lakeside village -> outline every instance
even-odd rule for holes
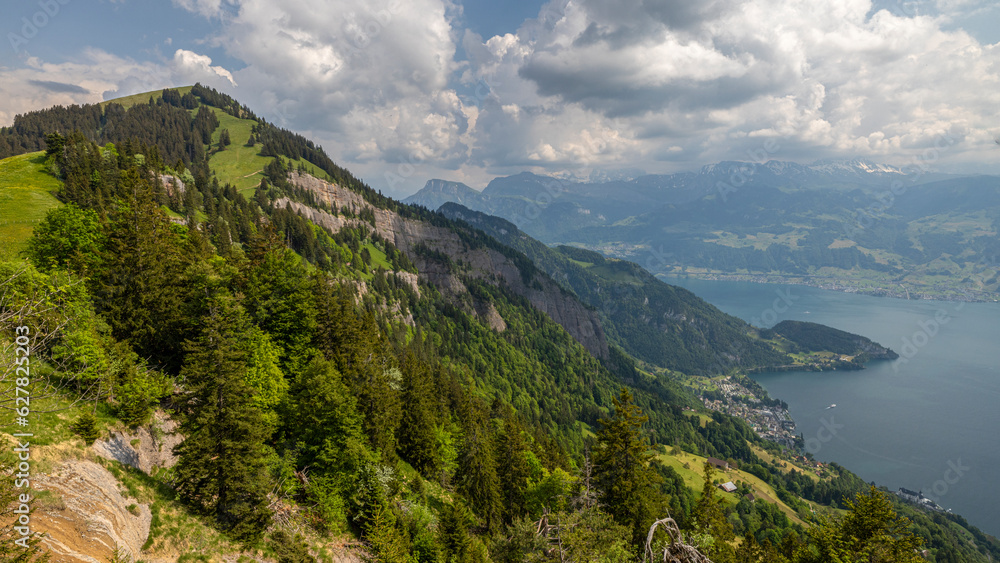
[[[795,424],[787,409],[787,405],[783,401],[770,399],[764,389],[751,379],[745,376],[729,376],[714,382],[718,389],[701,391],[701,397],[705,407],[740,418],[749,424],[757,434],[763,438],[796,451],[801,449],[803,439],[795,434]]]
[[[792,450],[796,461],[801,465],[809,467],[819,476],[823,475],[825,464],[813,459],[811,454],[800,455],[804,443],[802,437],[795,434],[795,423],[787,409],[787,404],[779,400],[771,399],[760,385],[746,376],[729,376],[715,382],[718,389],[701,391],[701,396],[704,407],[737,417],[748,423],[757,434],[763,438]],[[924,509],[934,511],[945,512],[946,510],[920,492],[916,492],[901,487],[895,494],[901,499]]]

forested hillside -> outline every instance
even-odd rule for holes
[[[602,313],[612,340],[633,356],[649,363],[690,374],[710,374],[725,373],[734,368],[755,368],[785,364],[792,360],[758,337],[756,329],[740,319],[727,315],[685,289],[664,283],[633,262],[606,258],[597,253],[578,248],[563,246],[552,249],[526,235],[508,221],[468,209],[453,203],[447,203],[438,210],[446,216],[466,221],[508,245],[525,253],[541,268],[587,303]]]
[[[23,259],[0,262],[0,336],[4,400],[13,405],[16,387],[30,390],[35,410],[72,412],[74,439],[46,428],[56,415],[31,420],[50,447],[66,444],[53,466],[119,429],[151,428],[154,416],[169,415],[179,426],[175,465],[139,476],[112,465],[129,483],[142,482],[156,510],[143,551],[127,554],[134,560],[160,557],[165,545],[184,545],[185,560],[219,560],[236,555],[178,542],[169,521],[197,522],[216,531],[241,554],[278,561],[316,561],[330,545],[359,540],[358,555],[385,562],[557,561],[639,561],[652,525],[661,519],[648,550],[705,554],[716,562],[840,562],[859,553],[889,561],[917,561],[921,541],[931,561],[985,561],[1000,554],[1000,544],[953,515],[920,512],[869,486],[837,464],[818,477],[738,419],[707,410],[675,381],[644,372],[633,357],[695,374],[732,352],[712,348],[730,337],[746,348],[727,368],[765,364],[775,354],[738,323],[685,292],[649,294],[704,322],[661,338],[661,323],[624,323],[622,315],[637,315],[639,294],[623,293],[621,316],[576,266],[615,278],[633,276],[653,292],[646,273],[564,249],[550,259],[501,242],[464,222],[385,198],[341,168],[309,140],[270,125],[224,94],[197,85],[184,93],[166,90],[128,108],[114,103],[34,112],[0,133],[0,154],[32,153],[38,174],[49,174],[60,205],[47,212],[24,245]],[[258,186],[242,191],[211,163],[235,161],[236,152],[262,159]],[[30,328],[30,382],[17,379],[13,358],[22,326]],[[2,519],[3,550],[28,562],[44,556],[9,541],[18,534],[7,512]],[[252,121],[246,141],[226,132],[220,115]],[[20,490],[5,478],[0,497],[7,507]],[[730,461],[733,468],[715,476],[707,456]],[[738,494],[722,493],[715,486],[718,479],[738,481]],[[59,511],[51,495],[39,511]],[[613,320],[604,339],[600,316]]]

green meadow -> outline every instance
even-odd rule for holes
[[[35,152],[0,160],[0,260],[16,259],[22,251],[35,226],[44,218],[47,211],[60,205],[54,194],[60,185],[60,181],[46,171],[44,163],[45,152]]]

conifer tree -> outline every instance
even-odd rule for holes
[[[268,333],[283,352],[282,361],[286,372],[294,371],[293,367],[308,361],[312,354],[311,337],[316,328],[316,311],[309,278],[299,257],[283,244],[278,234],[272,229],[266,229],[261,235],[250,242],[248,252],[248,260],[241,284],[247,306],[247,311],[254,323]]]
[[[530,470],[525,455],[528,450],[523,433],[523,427],[511,411],[506,417],[503,428],[497,439],[497,450],[498,470],[502,494],[503,520],[505,524],[510,525],[519,517],[527,512],[527,504],[525,498],[525,492],[530,474]]]
[[[397,452],[396,436],[402,415],[401,391],[403,375],[394,365],[390,344],[380,332],[372,311],[361,313],[356,309],[352,293],[345,285],[335,286],[324,276],[316,276],[311,287],[315,305],[315,324],[314,343],[325,357],[335,362],[337,368],[358,398],[358,408],[363,416],[365,432],[374,448],[386,463],[394,462]]]
[[[231,137],[228,129],[221,129],[220,136],[218,144],[219,150],[224,150],[227,146],[231,145]]]
[[[594,481],[601,493],[600,502],[618,523],[631,529],[636,546],[643,541],[649,525],[654,519],[652,512],[653,501],[658,496],[655,487],[658,481],[658,476],[650,464],[652,457],[649,444],[642,432],[642,426],[648,419],[634,402],[630,392],[624,387],[618,397],[614,399],[615,415],[610,419],[601,419],[602,428],[597,437],[597,446],[594,451]]]
[[[100,436],[100,431],[97,420],[92,412],[88,411],[80,416],[76,422],[71,425],[71,430],[77,435],[81,437],[88,446],[92,445]]]
[[[465,425],[462,446],[459,452],[458,467],[456,475],[458,491],[468,500],[472,508],[482,519],[487,530],[492,530],[499,525],[502,513],[501,500],[493,440],[486,421],[479,407],[473,405]]]
[[[436,476],[440,467],[435,428],[436,422],[432,382],[429,366],[417,358],[413,350],[407,350],[401,369],[403,376],[401,399],[404,407],[399,428],[399,442],[403,457],[421,474],[427,477]]]
[[[845,503],[849,512],[839,520],[826,522],[821,526],[810,531],[816,548],[803,550],[797,559],[797,563],[861,563],[876,562],[899,563],[916,563],[924,560],[917,552],[923,541],[911,532],[909,519],[897,516],[887,495],[873,486],[867,493],[859,493],[853,500],[847,499]]]
[[[188,353],[181,374],[186,391],[182,401],[182,421],[179,431],[187,438],[173,449],[178,458],[176,488],[183,499],[197,511],[213,516],[222,529],[238,539],[253,542],[261,537],[271,517],[266,505],[269,485],[262,461],[268,429],[246,383],[246,352],[238,345],[242,330],[247,324],[246,315],[231,296],[215,295],[209,298],[208,313],[204,319],[200,339],[187,345]]]
[[[288,392],[289,400],[284,411],[285,435],[288,442],[295,443],[300,452],[298,466],[310,468],[306,493],[315,503],[316,510],[328,523],[347,522],[348,500],[358,489],[358,475],[377,461],[368,448],[363,434],[361,418],[356,408],[356,400],[332,363],[321,358],[315,358],[299,373]]]
[[[121,199],[111,214],[104,235],[104,244],[91,283],[98,310],[107,321],[116,339],[129,342],[140,355],[170,364],[179,357],[180,331],[184,321],[181,314],[181,275],[184,269],[180,240],[166,216],[154,201],[150,183],[135,169],[124,172],[119,189]]]
[[[386,505],[378,505],[374,509],[371,521],[365,534],[372,554],[367,560],[373,563],[411,563],[412,559],[409,555],[406,538],[396,524],[396,517]]]
[[[440,541],[446,560],[450,563],[466,563],[470,558],[472,540],[469,530],[473,518],[468,509],[460,500],[455,503],[445,506],[441,514],[439,528]]]

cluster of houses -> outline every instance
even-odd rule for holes
[[[811,467],[814,471],[817,476],[822,476],[823,472],[826,467],[824,463],[810,459],[805,456],[799,455],[793,457],[795,461],[807,468]]]
[[[796,447],[795,423],[787,411],[778,407],[770,407],[764,406],[751,390],[745,387],[731,377],[726,378],[716,384],[724,399],[717,399],[703,398],[703,402],[706,407],[715,410],[743,419],[764,439],[792,448]]]
[[[946,510],[930,499],[924,496],[921,491],[916,492],[902,487],[895,493],[901,498],[906,501],[910,502],[926,509],[936,511],[943,512]]]

